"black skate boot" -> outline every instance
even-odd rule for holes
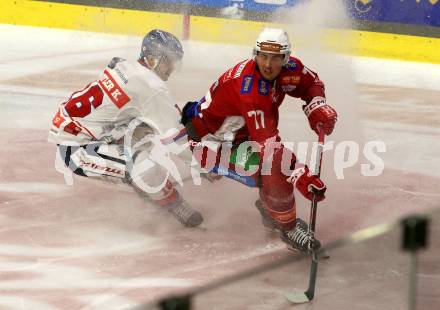
[[[196,227],[200,225],[203,221],[203,217],[202,217],[201,213],[195,210],[190,206],[189,206],[187,202],[180,198],[175,201],[171,203],[166,206],[169,212],[173,214],[176,219],[186,227]]]
[[[309,253],[309,241],[311,237],[308,233],[308,225],[301,219],[297,217],[295,224],[295,228],[285,232],[281,232],[281,239],[287,244],[289,249],[294,250],[298,250],[305,253]],[[321,245],[319,241],[315,239],[312,246],[314,250],[319,249]]]
[[[262,203],[261,199],[258,199],[255,203],[256,208],[257,208],[261,215],[262,219],[262,223],[265,227],[270,229],[274,231],[279,231],[279,226],[277,222],[272,219],[263,206]]]

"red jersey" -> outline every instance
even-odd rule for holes
[[[199,118],[194,118],[192,121],[198,136],[205,140],[230,141],[240,142],[244,140],[250,140],[262,143],[272,137],[279,141],[278,128],[279,114],[278,110],[286,95],[302,99],[306,103],[310,102],[316,96],[325,97],[324,86],[317,74],[303,65],[300,60],[294,57],[290,57],[289,61],[282,69],[275,81],[266,81],[261,74],[256,63],[252,58],[239,63],[225,72],[211,87],[201,102]]]

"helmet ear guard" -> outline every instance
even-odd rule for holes
[[[254,61],[259,51],[262,52],[276,54],[284,54],[284,65],[288,63],[291,52],[291,46],[287,32],[281,29],[271,28],[264,28],[257,38],[255,45],[253,49],[253,55]]]

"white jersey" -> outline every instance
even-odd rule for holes
[[[141,118],[143,122],[147,124],[166,141],[169,139],[173,140],[184,135],[185,131],[183,127],[179,122],[180,114],[165,84],[154,72],[143,66],[138,62],[132,62],[121,59],[114,58],[98,79],[86,86],[83,90],[73,93],[69,99],[61,105],[52,122],[52,127],[49,134],[49,141],[59,144],[68,145],[84,145],[92,141],[102,140],[106,137],[121,138],[124,133],[119,130],[136,118]]]

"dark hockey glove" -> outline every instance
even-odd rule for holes
[[[185,126],[192,118],[198,117],[199,111],[199,102],[197,101],[191,101],[186,103],[182,110],[181,123],[182,124]]]

